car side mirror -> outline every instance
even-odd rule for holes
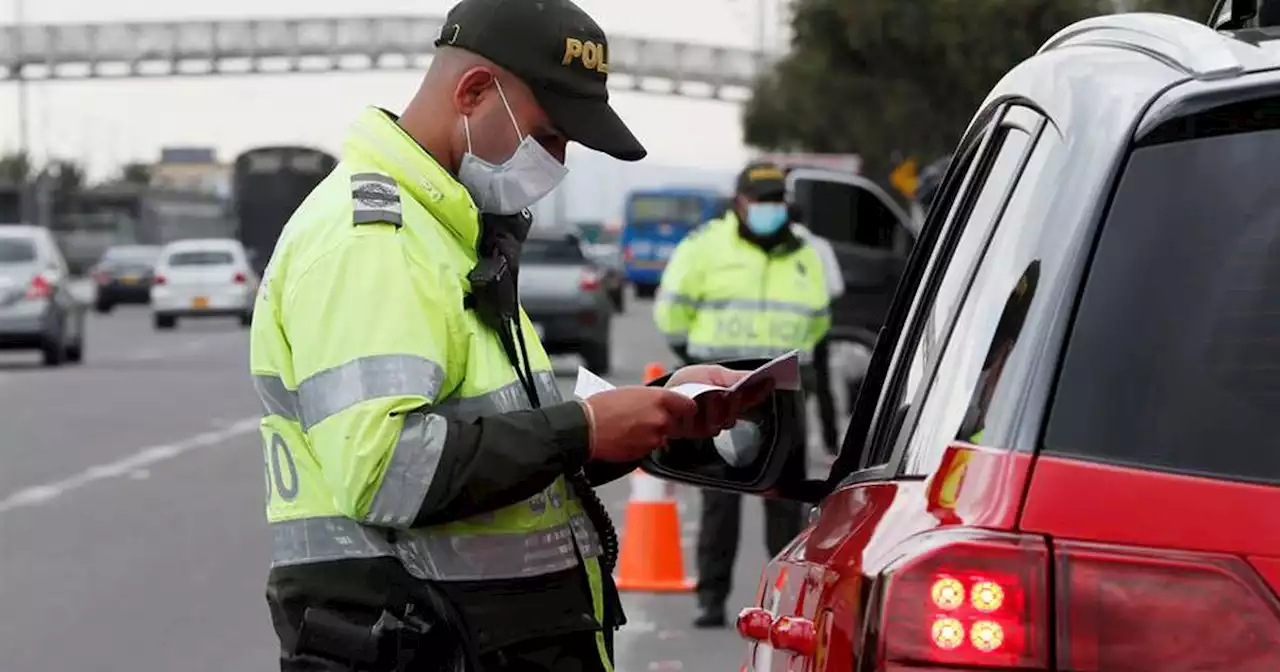
[[[782,497],[792,496],[801,489],[806,477],[806,454],[805,399],[803,391],[775,390],[761,403],[745,411],[735,426],[710,439],[674,439],[644,459],[640,468],[656,477],[701,487]],[[745,359],[718,363],[731,369],[749,371],[767,363],[769,359]],[[669,379],[669,374],[650,383],[655,386],[664,386]]]

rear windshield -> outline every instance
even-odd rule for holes
[[[176,252],[169,256],[168,262],[169,266],[205,266],[230,265],[234,263],[234,257],[230,252],[218,250],[207,250],[203,251],[194,251]]]
[[[1273,177],[1280,162],[1280,99],[1231,106],[1166,125],[1131,156],[1102,231],[1071,336],[1045,439],[1045,451],[1151,468],[1234,479],[1280,483],[1280,433],[1272,422],[1280,405],[1280,192]]]
[[[37,261],[37,251],[34,242],[26,239],[8,238],[0,238],[0,264],[31,263]]]
[[[158,255],[159,250],[155,248],[139,247],[129,247],[127,248],[113,248],[109,249],[103,254],[103,263],[123,263],[127,264],[142,263],[152,263]]]
[[[528,239],[524,243],[521,254],[522,261],[548,263],[568,263],[573,264],[585,262],[585,257],[579,245],[571,240]]]

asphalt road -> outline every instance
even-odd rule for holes
[[[0,353],[0,590],[0,670],[7,672],[222,672],[276,669],[276,646],[263,595],[268,559],[268,535],[264,520],[261,449],[256,433],[258,406],[247,376],[247,332],[232,321],[184,322],[172,333],[153,332],[146,308],[122,308],[107,316],[90,316],[84,365],[42,369],[35,354]],[[627,594],[625,600],[630,622],[618,638],[618,671],[738,669],[746,650],[734,631],[694,631],[688,626],[695,607],[692,595]],[[668,358],[651,324],[649,304],[633,301],[614,325],[614,384],[638,382],[646,362]],[[732,610],[751,601],[765,557],[760,503],[747,500]],[[698,498],[695,492],[680,487],[686,568],[692,569]],[[621,528],[629,486],[625,480],[602,490]],[[563,391],[569,394],[579,361],[570,357],[558,363]]]

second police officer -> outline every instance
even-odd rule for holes
[[[665,268],[655,303],[655,322],[678,357],[687,364],[741,358],[773,357],[798,349],[811,387],[813,350],[830,329],[829,290],[823,260],[815,248],[793,230],[786,201],[784,172],[775,164],[764,162],[750,164],[739,174],[733,206],[721,218],[705,223],[680,242]],[[699,627],[723,627],[726,623],[725,603],[729,595],[740,530],[741,495],[704,489],[697,554],[698,574],[697,594],[701,611],[694,623]],[[766,545],[770,554],[778,554],[803,528],[802,506],[796,502],[766,499]],[[788,468],[804,470],[806,455],[798,452]]]

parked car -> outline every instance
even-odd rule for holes
[[[1274,427],[1280,355],[1280,202],[1272,178],[1280,159],[1280,31],[1254,28],[1224,33],[1177,17],[1125,13],[1085,20],[1063,30],[999,82],[967,128],[935,199],[882,326],[839,458],[825,480],[781,468],[806,442],[795,395],[779,393],[759,413],[759,459],[731,469],[708,446],[675,442],[642,465],[651,473],[681,482],[814,503],[807,529],[767,566],[755,604],[738,617],[752,670],[1226,670],[1263,672],[1280,668],[1280,447]],[[1227,20],[1250,4],[1236,0],[1216,15]]]
[[[610,326],[614,308],[598,268],[588,260],[575,236],[535,234],[524,242],[519,273],[519,288],[521,303],[549,354],[579,354],[588,369],[602,375],[610,370]]]
[[[101,313],[108,313],[116,304],[147,304],[150,300],[150,291],[154,275],[154,267],[161,247],[146,245],[119,245],[108,248],[90,273],[95,285],[95,309]]]
[[[66,362],[79,363],[83,359],[86,306],[72,294],[67,265],[51,233],[46,228],[27,225],[0,225],[0,349],[40,350],[45,366],[57,366]]]
[[[575,227],[587,258],[594,263],[601,274],[601,280],[615,306],[616,312],[623,312],[625,308],[625,293],[626,281],[624,261],[619,241],[620,233],[617,229],[611,229],[602,222],[579,222]]]
[[[155,329],[173,329],[179,318],[229,316],[238,318],[242,326],[248,327],[251,323],[253,306],[260,278],[251,268],[243,245],[235,239],[197,239],[173,242],[162,248],[156,267],[150,295]]]

